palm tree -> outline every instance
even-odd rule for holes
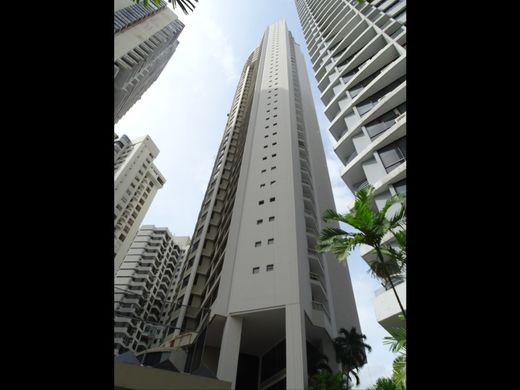
[[[391,253],[388,246],[382,244],[384,236],[388,233],[396,235],[398,230],[403,229],[403,225],[406,215],[406,209],[403,196],[398,194],[391,196],[380,211],[374,211],[374,188],[370,185],[356,192],[354,206],[350,213],[340,214],[330,209],[326,210],[323,216],[324,222],[336,221],[345,223],[355,228],[357,232],[347,232],[338,227],[328,227],[322,230],[320,237],[315,249],[319,252],[333,252],[339,261],[345,261],[352,250],[361,244],[365,244],[374,248],[379,264],[371,267],[374,274],[380,276],[389,283],[394,293],[405,320],[406,314],[395,288],[392,278],[392,272],[397,268],[390,258],[385,261],[384,254],[388,255]],[[392,206],[400,203],[401,207],[391,218],[387,218],[386,214]]]
[[[405,389],[406,377],[406,329],[402,328],[394,328],[391,333],[391,336],[384,337],[384,343],[390,346],[390,351],[395,353],[399,353],[399,356],[394,360],[393,365],[393,374],[392,378],[395,383],[399,384]]]
[[[366,336],[357,332],[356,328],[353,326],[349,332],[344,327],[339,330],[340,335],[334,339],[334,346],[336,354],[336,358],[337,362],[342,364],[343,371],[346,377],[347,389],[350,388],[350,375],[353,375],[356,380],[356,386],[360,383],[357,373],[359,369],[367,363],[366,350],[371,351],[371,346],[365,343]]]
[[[188,13],[187,9],[188,10],[193,12],[195,5],[189,0],[168,0],[172,5],[174,9],[178,5],[186,15]],[[149,3],[149,0],[142,0],[144,6],[147,7]],[[154,4],[158,5],[160,2],[160,0],[152,0]],[[141,0],[131,0],[137,4],[141,3]],[[198,0],[192,0],[193,1],[198,2]]]

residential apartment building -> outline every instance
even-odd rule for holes
[[[114,274],[118,270],[133,240],[156,193],[165,184],[165,179],[152,162],[159,155],[159,150],[148,135],[132,141],[125,135],[114,140]]]
[[[118,122],[158,77],[172,56],[179,43],[178,38],[183,29],[184,25],[173,11],[167,7],[167,3],[162,0],[157,5],[151,0],[146,8],[142,3],[137,4],[131,0],[114,0],[114,123]]]
[[[115,312],[114,335],[114,354],[118,354],[129,350],[138,352],[159,345],[168,333],[170,307],[175,289],[175,269],[181,261],[189,244],[189,237],[174,237],[167,228],[156,227],[152,225],[143,225],[133,240],[132,244],[124,260],[116,274],[114,282],[114,308]]]
[[[308,360],[318,353],[326,354],[332,367],[336,362],[332,342],[340,327],[361,329],[347,266],[338,262],[333,255],[315,253],[314,248],[324,224],[320,217],[326,209],[335,207],[321,138],[303,57],[284,20],[268,26],[259,46],[251,54],[244,65],[193,235],[192,244],[186,256],[176,294],[176,304],[172,315],[177,329],[164,344],[186,350],[185,371],[195,374],[209,376],[232,382],[235,389],[302,389],[307,387]]]
[[[388,198],[394,193],[406,193],[406,0],[378,0],[359,2],[355,0],[295,0],[312,65],[325,108],[325,114],[330,121],[329,130],[335,140],[334,151],[344,165],[341,177],[353,193],[368,185],[374,186],[376,207],[380,210]],[[398,317],[400,310],[389,284],[385,284],[383,289],[377,291],[374,305],[379,323],[388,330],[396,326],[403,326]],[[404,306],[406,301],[406,289],[405,274],[393,279]],[[370,247],[362,247],[360,251],[362,257],[369,263],[376,259]]]

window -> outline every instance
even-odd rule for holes
[[[270,118],[271,117],[267,117],[266,120],[269,120]]]
[[[266,160],[267,158],[268,157],[263,157],[262,160]]]
[[[406,102],[396,108],[385,113],[374,120],[366,124],[365,128],[371,140],[375,139],[378,135],[382,133],[391,127],[396,123],[396,118],[402,113],[406,112]]]
[[[272,245],[274,242],[274,238],[270,238],[269,240],[268,238],[268,245]]]
[[[263,173],[267,172],[266,171],[266,169],[264,169],[260,172]]]
[[[273,270],[274,269],[274,265],[272,264],[270,264],[266,266],[266,271],[268,272]]]
[[[274,166],[270,168],[272,169],[270,170],[275,170],[276,168],[276,166]]]
[[[256,243],[255,241],[255,247],[260,247],[261,245],[261,241],[257,241]]]
[[[273,132],[272,134],[273,136],[278,134],[276,133],[278,132]]]
[[[257,225],[262,224],[263,223],[263,219],[260,219],[256,221]]]
[[[260,184],[260,188],[264,188],[265,187],[265,183],[261,183],[263,184]]]
[[[259,273],[259,269],[261,268],[258,267],[254,267],[252,271],[253,274],[255,274]]]
[[[406,81],[406,75],[399,78],[387,86],[383,88],[357,105],[356,107],[358,110],[360,116],[371,110],[375,105],[389,93],[392,91],[403,82]]]
[[[264,200],[262,200],[258,202],[258,205],[263,205],[264,204]]]
[[[384,147],[378,151],[379,156],[387,172],[388,173],[396,168],[406,160],[406,136],[399,139]]]
[[[268,138],[269,135],[265,135],[264,138]]]
[[[272,185],[276,183],[276,180],[274,180],[270,182],[270,185]]]
[[[273,126],[277,126],[277,123],[273,123]]]
[[[265,129],[269,128],[269,125],[268,125],[264,127],[267,128]]]
[[[277,142],[273,142],[272,144],[273,146],[277,145]]]
[[[273,158],[277,156],[277,154],[272,154],[272,156]]]
[[[264,145],[264,148],[267,148],[268,146],[269,145]]]
[[[274,202],[275,201],[275,197],[271,197],[269,200],[270,202]]]
[[[393,184],[394,190],[399,194],[406,194],[406,179],[403,179]]]
[[[269,218],[269,222],[271,222],[275,220],[275,218],[276,217],[272,216],[270,217]]]

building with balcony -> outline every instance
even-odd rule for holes
[[[189,243],[189,237],[174,237],[167,228],[162,228],[151,225],[143,225],[133,240],[127,255],[116,274],[114,282],[114,308],[115,312],[114,327],[114,354],[118,354],[128,351],[139,352],[161,344],[165,336],[174,330],[167,328],[170,324],[171,304],[175,287],[175,271],[184,256]]]
[[[114,274],[118,270],[133,240],[156,193],[165,184],[165,179],[152,162],[157,157],[159,150],[148,135],[132,141],[125,135],[114,139]]]
[[[406,0],[378,0],[359,2],[355,0],[295,0],[312,65],[325,108],[325,114],[330,122],[329,130],[335,140],[334,151],[344,165],[341,177],[353,193],[368,185],[375,187],[375,207],[380,209],[393,193],[406,193]],[[403,326],[398,317],[400,310],[392,291],[388,291],[389,286],[384,286],[384,290],[377,293],[375,300],[376,315],[380,324],[388,330],[395,326]],[[398,293],[404,306],[406,301],[405,274],[396,278],[395,282],[399,284]],[[375,259],[369,247],[361,248],[361,256],[369,263]],[[394,212],[395,208],[390,210],[389,215]]]
[[[186,352],[185,371],[197,375],[211,376],[229,382],[237,389],[302,389],[307,387],[309,356],[319,352],[328,356],[331,366],[336,365],[332,339],[337,336],[339,328],[360,327],[348,269],[331,254],[316,254],[314,248],[324,224],[320,217],[327,208],[335,208],[321,137],[303,57],[284,21],[279,21],[268,27],[258,47],[251,53],[244,66],[232,104],[214,165],[176,291],[176,305],[172,318],[176,320],[176,330],[164,343]]]
[[[173,54],[179,43],[178,38],[183,29],[184,25],[173,11],[167,7],[167,3],[162,0],[157,5],[151,0],[146,7],[142,4],[137,4],[131,0],[114,0],[114,123],[118,122],[121,117],[125,114],[159,76]]]

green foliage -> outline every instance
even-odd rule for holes
[[[349,331],[342,327],[339,331],[340,335],[334,339],[334,347],[336,355],[336,361],[342,364],[343,371],[348,386],[349,386],[351,375],[355,380],[357,386],[360,383],[358,375],[358,370],[367,363],[366,351],[370,351],[372,350],[371,346],[365,343],[366,336],[357,332],[356,328],[352,327],[350,331]]]
[[[393,284],[392,277],[401,274],[406,264],[406,234],[405,230],[406,214],[405,197],[400,194],[395,194],[388,199],[379,212],[375,206],[374,191],[373,186],[367,186],[356,193],[353,207],[348,214],[340,214],[330,209],[323,214],[323,221],[327,223],[333,221],[346,223],[354,228],[356,232],[348,232],[338,227],[327,227],[322,230],[318,241],[314,249],[318,252],[332,252],[340,262],[345,261],[350,253],[358,246],[363,244],[373,247],[377,256],[377,261],[370,264],[370,271],[372,275],[385,281],[391,286],[402,313],[405,315],[405,311]],[[384,237],[389,233],[393,234],[399,247],[397,249],[387,244],[382,244]],[[397,204],[402,206],[388,219],[387,214],[391,207]]]
[[[186,14],[190,13],[188,11],[194,12],[195,5],[191,1],[198,2],[198,0],[168,0],[168,2],[172,3],[173,8],[175,9],[177,5],[178,5],[185,14]],[[138,4],[142,2],[146,8],[149,4],[149,0],[131,0],[134,2]],[[157,5],[160,3],[160,0],[152,0],[153,3]]]
[[[405,389],[401,383],[397,383],[391,378],[379,378],[376,383],[375,390],[405,390]]]
[[[402,387],[398,389],[405,389],[406,377],[406,329],[402,328],[394,328],[391,332],[391,336],[384,337],[384,343],[390,346],[390,351],[400,355],[394,360],[393,365],[393,370],[392,381],[397,385]],[[401,316],[401,320],[405,319]]]
[[[344,379],[342,373],[338,373],[334,374],[328,371],[321,371],[316,374],[312,376],[310,380],[308,390],[344,390]]]

